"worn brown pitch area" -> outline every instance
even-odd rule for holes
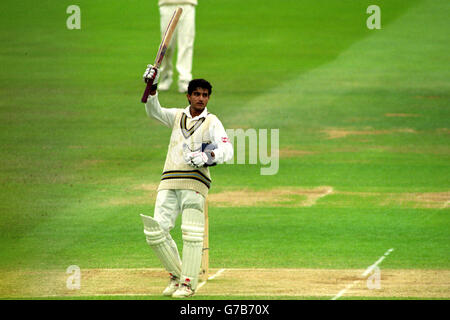
[[[368,297],[396,297],[403,298],[408,297],[431,298],[450,298],[450,270],[381,270],[381,289],[369,289],[367,282],[370,275],[362,277],[364,270],[314,269],[227,269],[221,275],[201,288],[201,294],[212,295],[275,296],[332,298],[349,284],[356,282],[354,286],[346,292],[345,296]]]
[[[361,276],[364,270],[310,269],[226,269],[213,279],[208,281],[198,289],[197,295],[210,296],[258,296],[262,298],[279,297],[304,297],[331,298],[347,286],[355,283],[343,296],[364,297],[390,297],[404,298],[408,297],[425,298],[450,298],[450,270],[397,270],[389,269],[381,270],[381,289],[369,289],[367,285],[367,277]],[[160,296],[168,281],[167,273],[161,269],[81,269],[81,288],[77,290],[68,290],[66,284],[69,275],[64,270],[42,271],[6,271],[0,273],[0,298],[42,297],[125,296],[151,295]],[[210,269],[210,274],[214,275],[220,269]]]
[[[392,206],[400,206],[406,208],[420,208],[447,209],[450,205],[450,191],[434,192],[405,192],[399,193],[377,192],[352,192],[337,190],[330,186],[306,187],[286,187],[278,187],[266,190],[255,190],[247,188],[238,189],[234,188],[227,189],[223,189],[219,192],[213,192],[208,195],[209,203],[210,207],[285,207],[289,208],[308,207],[314,206],[321,202],[324,197],[326,200],[326,205],[340,208],[343,207],[354,207],[355,203],[370,203],[371,206],[381,207]],[[130,191],[144,191],[144,194],[111,199],[104,203],[103,205],[112,206],[144,204],[153,205],[156,198],[156,193],[157,185],[140,185],[134,188]]]

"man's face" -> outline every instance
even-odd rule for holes
[[[201,113],[207,105],[210,97],[209,94],[208,90],[203,88],[197,87],[192,93],[191,95],[187,94],[188,101],[190,102],[191,108],[193,108],[195,112]]]

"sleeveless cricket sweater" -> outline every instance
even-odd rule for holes
[[[211,140],[209,128],[211,120],[215,116],[209,113],[204,117],[193,120],[186,115],[181,109],[176,115],[173,126],[169,146],[162,175],[158,190],[169,189],[188,189],[197,191],[206,198],[211,184],[210,172],[208,167],[195,168],[185,162],[183,156],[184,152],[198,151],[201,150],[202,143],[209,143]]]

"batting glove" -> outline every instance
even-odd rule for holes
[[[157,68],[150,64],[149,64],[143,75],[143,79],[146,84],[150,79],[154,79],[153,81],[153,85],[157,85],[159,78],[159,72]]]
[[[188,163],[193,166],[197,168],[203,167],[207,162],[208,161],[208,157],[206,153],[205,152],[201,152],[197,151],[199,152],[192,152],[187,154],[185,160],[188,159],[189,161]]]

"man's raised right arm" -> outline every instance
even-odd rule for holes
[[[158,94],[156,90],[159,76],[159,71],[151,65],[148,65],[143,77],[145,82],[149,78],[155,77],[151,91],[147,101],[145,104],[145,108],[148,116],[156,119],[165,125],[171,128],[172,127],[177,113],[177,109],[171,108],[162,108],[159,102],[158,98]],[[154,74],[156,71],[156,77]]]

